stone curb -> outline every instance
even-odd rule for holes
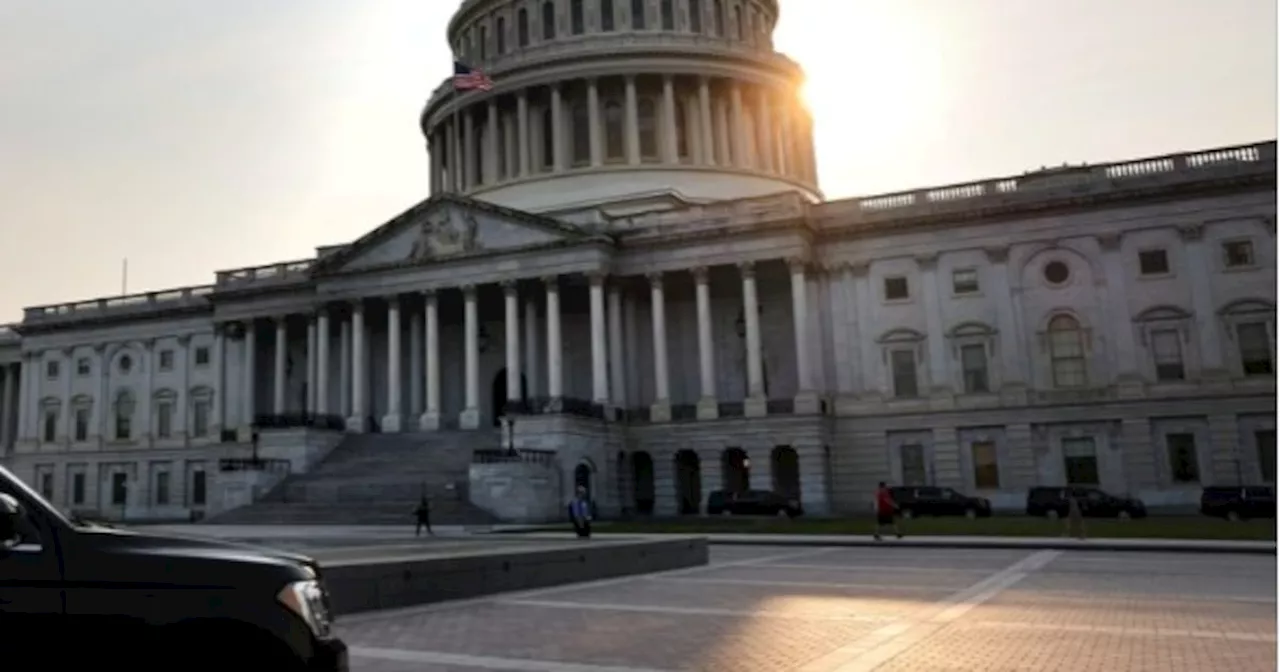
[[[709,537],[707,542],[713,546],[848,547],[914,548],[988,550],[1056,550],[1077,551],[1224,554],[1277,555],[1276,545],[1239,546],[1211,543],[1179,543],[1175,541],[1145,541],[1103,539],[1080,541],[1036,541],[1032,542],[963,540],[947,541],[896,539],[877,541],[870,539],[852,539],[842,540],[797,538],[793,539],[720,539]]]

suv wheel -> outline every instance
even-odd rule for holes
[[[1130,520],[1131,516],[1130,511],[1122,510],[1117,513],[1117,518],[1124,521]]]
[[[965,517],[971,520],[976,519],[977,515],[977,511],[972,508],[967,508],[964,513]]]
[[[914,518],[914,513],[912,509],[907,508],[901,510],[901,514],[902,518],[909,520]]]
[[[785,507],[780,507],[775,514],[779,517],[789,517],[791,512]]]
[[[1234,522],[1238,522],[1242,519],[1240,515],[1236,510],[1232,510],[1227,513],[1226,518],[1229,521]]]
[[[1049,509],[1045,514],[1046,518],[1052,520],[1056,520],[1060,518],[1059,513],[1054,509]]]

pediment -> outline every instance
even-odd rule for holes
[[[592,236],[581,228],[556,220],[453,195],[441,195],[422,202],[349,245],[325,255],[317,262],[316,274],[329,274],[430,263],[435,261],[482,256],[495,253],[585,241]]]

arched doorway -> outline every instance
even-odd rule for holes
[[[722,481],[724,491],[731,493],[741,493],[750,489],[750,462],[745,451],[740,448],[726,448],[721,455]]]
[[[771,463],[773,479],[773,490],[789,498],[799,500],[801,496],[800,474],[797,452],[790,446],[776,446],[771,453]]]
[[[588,498],[593,497],[593,468],[588,462],[583,462],[578,464],[574,471],[574,490],[580,487],[585,488]]]
[[[676,479],[677,512],[681,515],[696,515],[700,512],[702,497],[701,488],[700,461],[696,452],[687,449],[678,451],[674,456]]]
[[[652,458],[648,452],[639,451],[632,454],[631,459],[632,490],[637,513],[648,515],[653,513],[655,502],[654,471]]]
[[[500,419],[505,413],[505,407],[508,401],[507,369],[503,368],[495,375],[491,387],[492,426],[500,426]],[[521,373],[521,400],[527,400],[527,378]]]

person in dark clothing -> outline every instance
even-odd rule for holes
[[[898,507],[892,496],[891,492],[885,482],[880,482],[876,491],[874,504],[876,512],[876,525],[874,533],[875,540],[880,541],[883,528],[892,526],[897,538],[903,538],[898,516]]]
[[[590,538],[591,532],[592,507],[585,487],[578,486],[575,498],[569,503],[568,512],[578,538]]]
[[[424,526],[429,536],[434,536],[430,523],[430,505],[426,496],[424,495],[415,511],[416,522],[415,537],[420,536]]]

